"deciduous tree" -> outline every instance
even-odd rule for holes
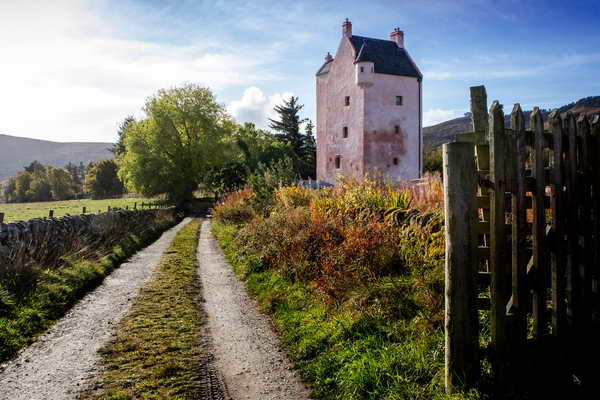
[[[71,174],[65,170],[61,168],[56,168],[52,166],[48,166],[47,169],[48,181],[51,187],[52,194],[55,200],[63,200],[75,194],[75,192],[71,188],[71,183],[73,179]]]
[[[118,195],[123,193],[123,185],[118,176],[118,168],[117,163],[112,159],[106,158],[99,161],[91,168],[86,176],[85,183],[85,192],[89,194],[94,198],[110,195]]]
[[[19,171],[15,179],[15,183],[16,201],[19,202],[24,202],[28,201],[27,193],[30,189],[30,185],[33,180],[33,177],[31,173],[27,171]]]
[[[11,203],[17,201],[16,188],[16,178],[12,177],[10,178],[9,178],[3,193],[4,202],[7,203]]]
[[[190,198],[200,182],[215,168],[231,161],[231,154],[235,147],[233,137],[236,125],[225,112],[223,106],[217,103],[216,98],[210,90],[193,84],[187,84],[182,86],[163,89],[148,99],[144,108],[146,118],[129,123],[126,128],[124,144],[127,152],[118,155],[119,176],[130,190],[147,195],[154,195],[166,193],[174,200],[185,200]]]

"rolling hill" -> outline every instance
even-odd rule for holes
[[[113,158],[113,154],[109,152],[108,148],[112,148],[113,143],[73,142],[63,143],[4,135],[0,134],[0,182],[17,175],[16,174],[35,160],[45,165],[51,165],[57,167],[63,167],[70,162],[77,164],[83,162],[86,166],[91,162],[95,162],[105,158]]]
[[[423,139],[424,147],[429,147],[435,150],[444,143],[451,142],[455,140],[455,134],[460,133],[472,132],[472,125],[470,117],[461,117],[435,125],[423,128]],[[570,110],[577,119],[581,113],[585,113],[589,118],[600,113],[600,96],[590,96],[561,107],[557,109],[563,119]],[[513,108],[505,109],[505,127],[510,127],[510,113]],[[532,110],[524,111],[526,129],[529,129],[529,120]],[[545,123],[551,110],[541,110]]]

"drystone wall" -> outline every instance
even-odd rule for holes
[[[56,218],[37,218],[26,221],[19,221],[6,224],[2,223],[0,227],[0,279],[12,270],[32,262],[50,264],[63,255],[74,254],[84,257],[94,252],[101,247],[117,243],[130,233],[140,234],[156,225],[159,220],[173,219],[174,210],[166,209],[153,209],[151,210],[127,210],[94,214],[86,214],[60,217]]]

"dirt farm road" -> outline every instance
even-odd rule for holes
[[[46,333],[21,353],[19,357],[6,365],[0,376],[0,399],[73,400],[80,391],[92,384],[98,372],[99,350],[110,341],[113,329],[127,313],[140,288],[153,277],[164,253],[178,231],[192,219],[187,218],[179,224],[163,234],[159,240],[137,254],[110,275],[97,289],[86,296]],[[202,286],[203,307],[207,320],[204,339],[205,362],[210,362],[209,369],[216,372],[217,379],[207,379],[205,384],[215,386],[202,391],[212,399],[286,399],[295,400],[308,399],[310,391],[291,367],[284,354],[278,347],[278,340],[267,318],[259,314],[253,300],[249,299],[244,286],[236,277],[210,231],[210,220],[203,220],[197,252],[199,265],[198,275]]]

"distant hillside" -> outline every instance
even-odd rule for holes
[[[423,137],[424,147],[430,147],[436,149],[444,143],[455,141],[455,134],[460,133],[472,132],[472,125],[470,117],[461,117],[432,126],[423,128]],[[590,96],[564,106],[557,108],[563,119],[570,110],[577,119],[581,113],[585,113],[589,118],[600,113],[600,96]],[[505,126],[510,128],[510,116],[511,109],[505,109]],[[529,121],[532,110],[524,111],[526,129],[529,129]],[[540,109],[546,123],[551,110]]]
[[[89,162],[95,162],[107,157],[111,158],[114,156],[107,150],[114,145],[110,143],[73,142],[63,143],[10,136],[0,134],[0,181],[4,181],[10,177],[15,176],[24,166],[28,166],[32,161],[36,160],[45,165],[51,165],[57,167],[63,167],[70,162],[77,164],[83,162],[86,167]]]

